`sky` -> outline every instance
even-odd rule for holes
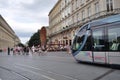
[[[39,28],[40,30],[42,26],[48,26],[49,24],[49,19],[48,15],[50,11],[54,6],[58,0],[0,0],[0,13],[2,16],[14,31],[24,45],[30,38],[34,33],[38,31]]]

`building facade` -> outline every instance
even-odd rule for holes
[[[91,21],[98,19],[105,18],[105,17],[117,14],[120,14],[120,4],[119,6],[120,0],[58,0],[58,1],[53,8],[49,13],[49,41],[50,43],[59,44],[71,45],[73,39],[76,31],[84,24]]]
[[[3,18],[0,14],[0,50],[4,50],[8,48],[8,47],[12,48],[19,43],[20,43],[20,39],[17,37],[15,33],[12,29]]]

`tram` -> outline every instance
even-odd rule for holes
[[[94,63],[103,64],[118,65],[119,67],[120,63],[120,14],[119,14],[117,15],[116,15],[101,19],[90,22],[84,25],[76,32],[72,45],[72,54],[77,61],[80,62],[87,62]]]

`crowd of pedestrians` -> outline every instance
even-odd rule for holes
[[[8,56],[9,55],[37,55],[42,56],[46,55],[47,52],[52,52],[50,51],[54,52],[59,51],[64,51],[68,53],[69,54],[71,54],[71,47],[69,45],[63,46],[65,47],[61,46],[60,45],[59,50],[58,48],[48,47],[47,48],[43,50],[44,49],[39,46],[35,46],[33,45],[32,47],[24,46],[25,47],[17,46],[16,46],[13,48],[8,47],[4,52],[6,52]]]
[[[11,55],[13,52],[13,55],[31,55],[29,54],[36,55],[47,55],[45,53],[47,52],[45,51],[44,51],[40,48],[42,47],[36,47],[32,46],[32,47],[25,46],[25,47],[16,46],[13,48],[8,47],[8,49],[6,51],[8,55]]]
[[[13,51],[13,55],[29,55],[29,49],[30,51],[29,47],[24,46],[26,47],[24,47],[16,46],[12,49],[11,50]]]

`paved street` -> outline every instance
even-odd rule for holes
[[[100,66],[93,65],[80,63],[77,63],[72,56],[72,55],[67,54],[64,52],[49,52],[51,53],[46,53],[46,55],[42,56],[38,56],[37,54],[33,55],[8,55],[4,53],[0,53],[0,80],[119,80],[120,78],[120,70],[108,68]]]

